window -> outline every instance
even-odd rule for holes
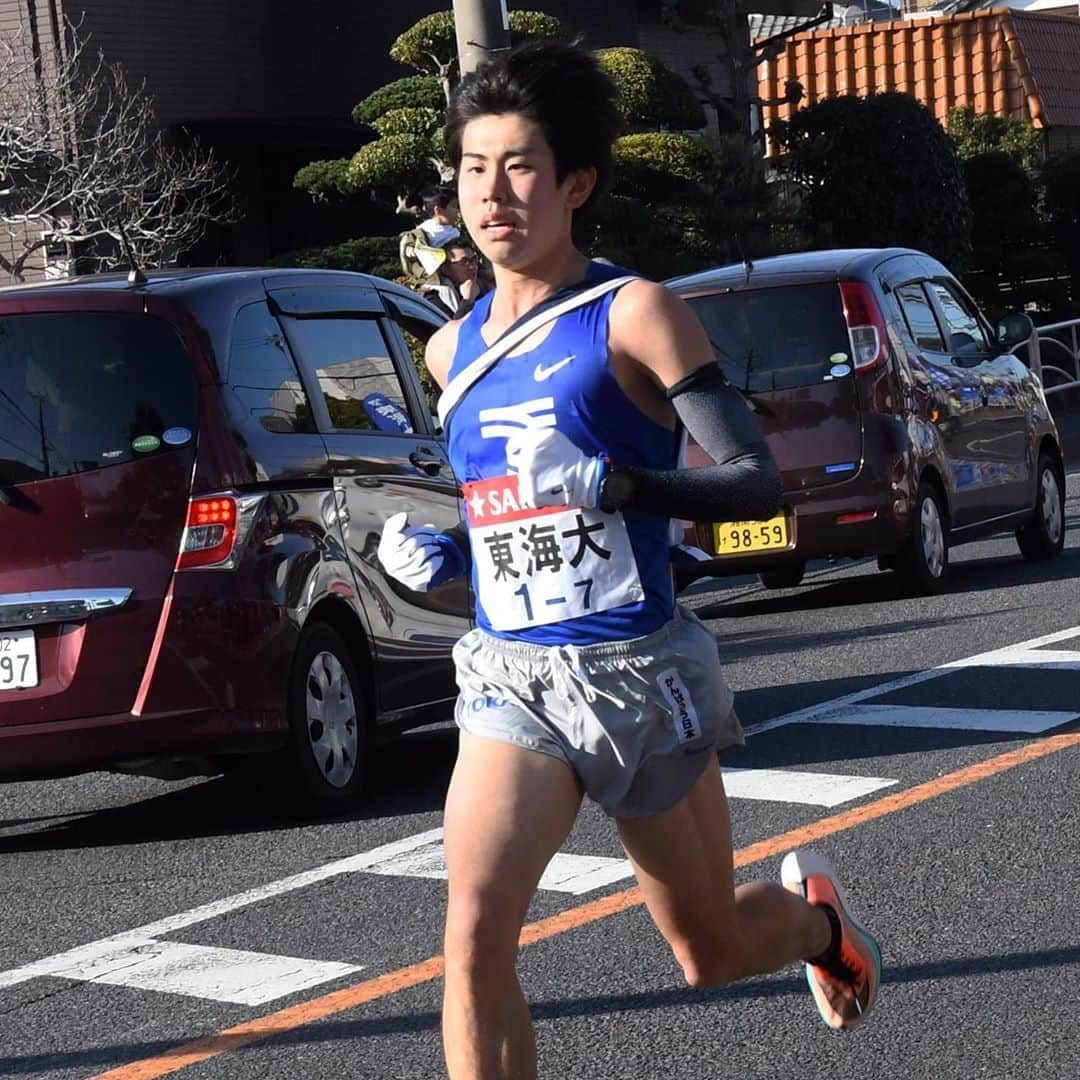
[[[831,369],[839,363],[850,364],[851,347],[838,288],[834,282],[736,291],[694,298],[689,301],[704,326],[718,360],[730,382],[746,391],[765,391],[820,384],[833,374]]]
[[[447,320],[441,319],[422,304],[396,294],[385,294],[384,298],[393,319],[401,330],[427,399],[430,411],[433,416],[437,414],[437,403],[441,390],[428,373],[424,360],[425,348],[432,335]]]
[[[334,431],[409,433],[415,430],[404,389],[377,321],[370,319],[342,318],[285,319],[288,333],[306,370],[312,373],[317,381]]]
[[[167,323],[147,316],[115,313],[60,312],[0,317],[0,483],[17,484],[64,476],[119,464],[193,444],[197,422],[197,385],[192,365],[176,333]]]
[[[242,307],[236,316],[230,345],[228,367],[228,381],[245,417],[252,417],[267,430],[278,433],[315,432],[315,427],[309,403],[278,323],[271,314],[265,301]]]
[[[929,284],[941,306],[946,321],[949,338],[949,351],[959,355],[977,356],[990,351],[990,345],[976,315],[968,303],[948,282],[934,281]]]
[[[895,292],[911,334],[919,348],[939,353],[946,351],[935,315],[921,284],[911,283],[899,287]]]

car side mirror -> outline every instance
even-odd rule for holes
[[[997,343],[1002,350],[1008,350],[1027,341],[1034,332],[1034,325],[1030,317],[1022,313],[1011,313],[998,320],[995,329]]]

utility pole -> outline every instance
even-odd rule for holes
[[[509,24],[506,0],[453,0],[453,6],[460,73],[462,77],[472,72],[485,59],[495,53],[506,50],[510,47]]]

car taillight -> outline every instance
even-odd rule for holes
[[[238,495],[234,493],[222,493],[191,498],[176,566],[176,570],[199,569],[234,569],[264,495]]]
[[[885,361],[886,333],[884,320],[871,287],[864,282],[840,282],[840,290],[852,348],[854,367],[857,374],[874,369]]]

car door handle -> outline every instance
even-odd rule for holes
[[[410,463],[428,475],[433,476],[438,475],[447,464],[446,460],[428,451],[414,450],[409,456]]]

